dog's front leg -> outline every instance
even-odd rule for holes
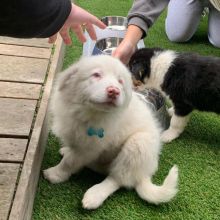
[[[100,183],[95,185],[88,189],[84,195],[82,202],[84,208],[87,209],[95,209],[99,207],[106,199],[108,197],[117,190],[118,190],[120,186],[118,184],[112,177],[108,176],[105,180]]]
[[[76,155],[74,151],[70,148],[66,148],[60,148],[66,151],[65,152],[61,152],[61,154],[64,153],[63,156],[63,157],[59,164],[55,166],[50,168],[43,171],[44,178],[48,180],[52,183],[58,183],[66,181],[71,175],[75,173],[81,168],[84,166],[84,160],[78,155]]]
[[[168,143],[177,138],[183,131],[187,124],[189,119],[189,115],[185,116],[177,116],[174,112],[171,119],[169,128],[163,132],[161,138],[162,142],[167,143]]]
[[[168,113],[171,118],[174,114],[174,107],[170,107],[170,109],[169,107],[167,111]]]

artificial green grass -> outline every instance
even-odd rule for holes
[[[70,220],[79,219],[110,220],[124,219],[128,220],[151,219],[163,219],[176,220],[180,219],[189,220],[199,219],[206,220],[220,219],[220,130],[220,119],[216,114],[194,112],[188,125],[181,137],[169,144],[164,145],[160,159],[159,169],[154,178],[154,183],[161,184],[173,164],[177,164],[180,172],[179,187],[179,193],[173,201],[158,206],[152,205],[140,199],[136,193],[132,190],[121,189],[108,198],[101,207],[94,211],[90,211],[84,210],[81,206],[81,201],[86,190],[93,185],[102,181],[104,177],[88,169],[84,169],[76,175],[72,176],[69,181],[61,184],[54,185],[43,179],[41,174],[38,189],[34,207],[33,220]],[[206,33],[207,27],[207,18],[203,18],[200,26],[196,34],[190,42],[181,44],[172,43],[167,40],[164,27],[165,12],[151,29],[145,42],[146,46],[151,47],[160,47],[173,49],[179,51],[194,51],[206,55],[211,55],[220,56],[220,49],[215,48],[209,44]],[[131,0],[106,1],[100,0],[81,0],[76,2],[80,5],[99,17],[110,15],[117,15],[126,16],[128,10],[132,4]],[[57,153],[60,145],[58,140],[50,133],[42,166],[42,170],[55,165],[60,162],[61,156]],[[82,52],[82,46],[73,36],[74,42],[72,46],[67,47],[64,68],[65,68],[79,58]]]

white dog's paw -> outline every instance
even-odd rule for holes
[[[53,167],[52,167],[43,171],[43,175],[45,179],[46,179],[50,182],[54,184],[59,183],[66,181],[69,177],[70,176],[66,173],[61,171],[57,168],[57,166]]]
[[[99,190],[97,189],[100,187],[96,187],[96,185],[87,190],[85,194],[84,195],[82,202],[83,208],[88,209],[95,209],[99,207],[104,202],[105,198],[105,196],[103,199],[102,192]]]
[[[177,138],[179,135],[178,133],[172,130],[168,130],[170,129],[166,130],[162,133],[161,137],[161,141],[164,143],[169,143],[173,140]]]
[[[174,114],[174,107],[171,107],[167,110],[169,115],[171,118]]]
[[[66,154],[69,154],[67,153],[71,150],[70,149],[69,147],[63,147],[59,149],[59,153],[62,157],[63,156]]]

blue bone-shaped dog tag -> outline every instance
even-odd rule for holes
[[[103,138],[104,136],[104,129],[102,128],[98,129],[92,128],[94,127],[89,127],[87,130],[87,135],[90,136],[96,135],[100,138]]]

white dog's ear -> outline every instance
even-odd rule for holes
[[[72,66],[68,68],[68,69],[61,73],[60,74],[58,81],[58,88],[59,90],[63,90],[69,83],[72,77],[78,72],[78,68],[77,65],[72,65]]]

